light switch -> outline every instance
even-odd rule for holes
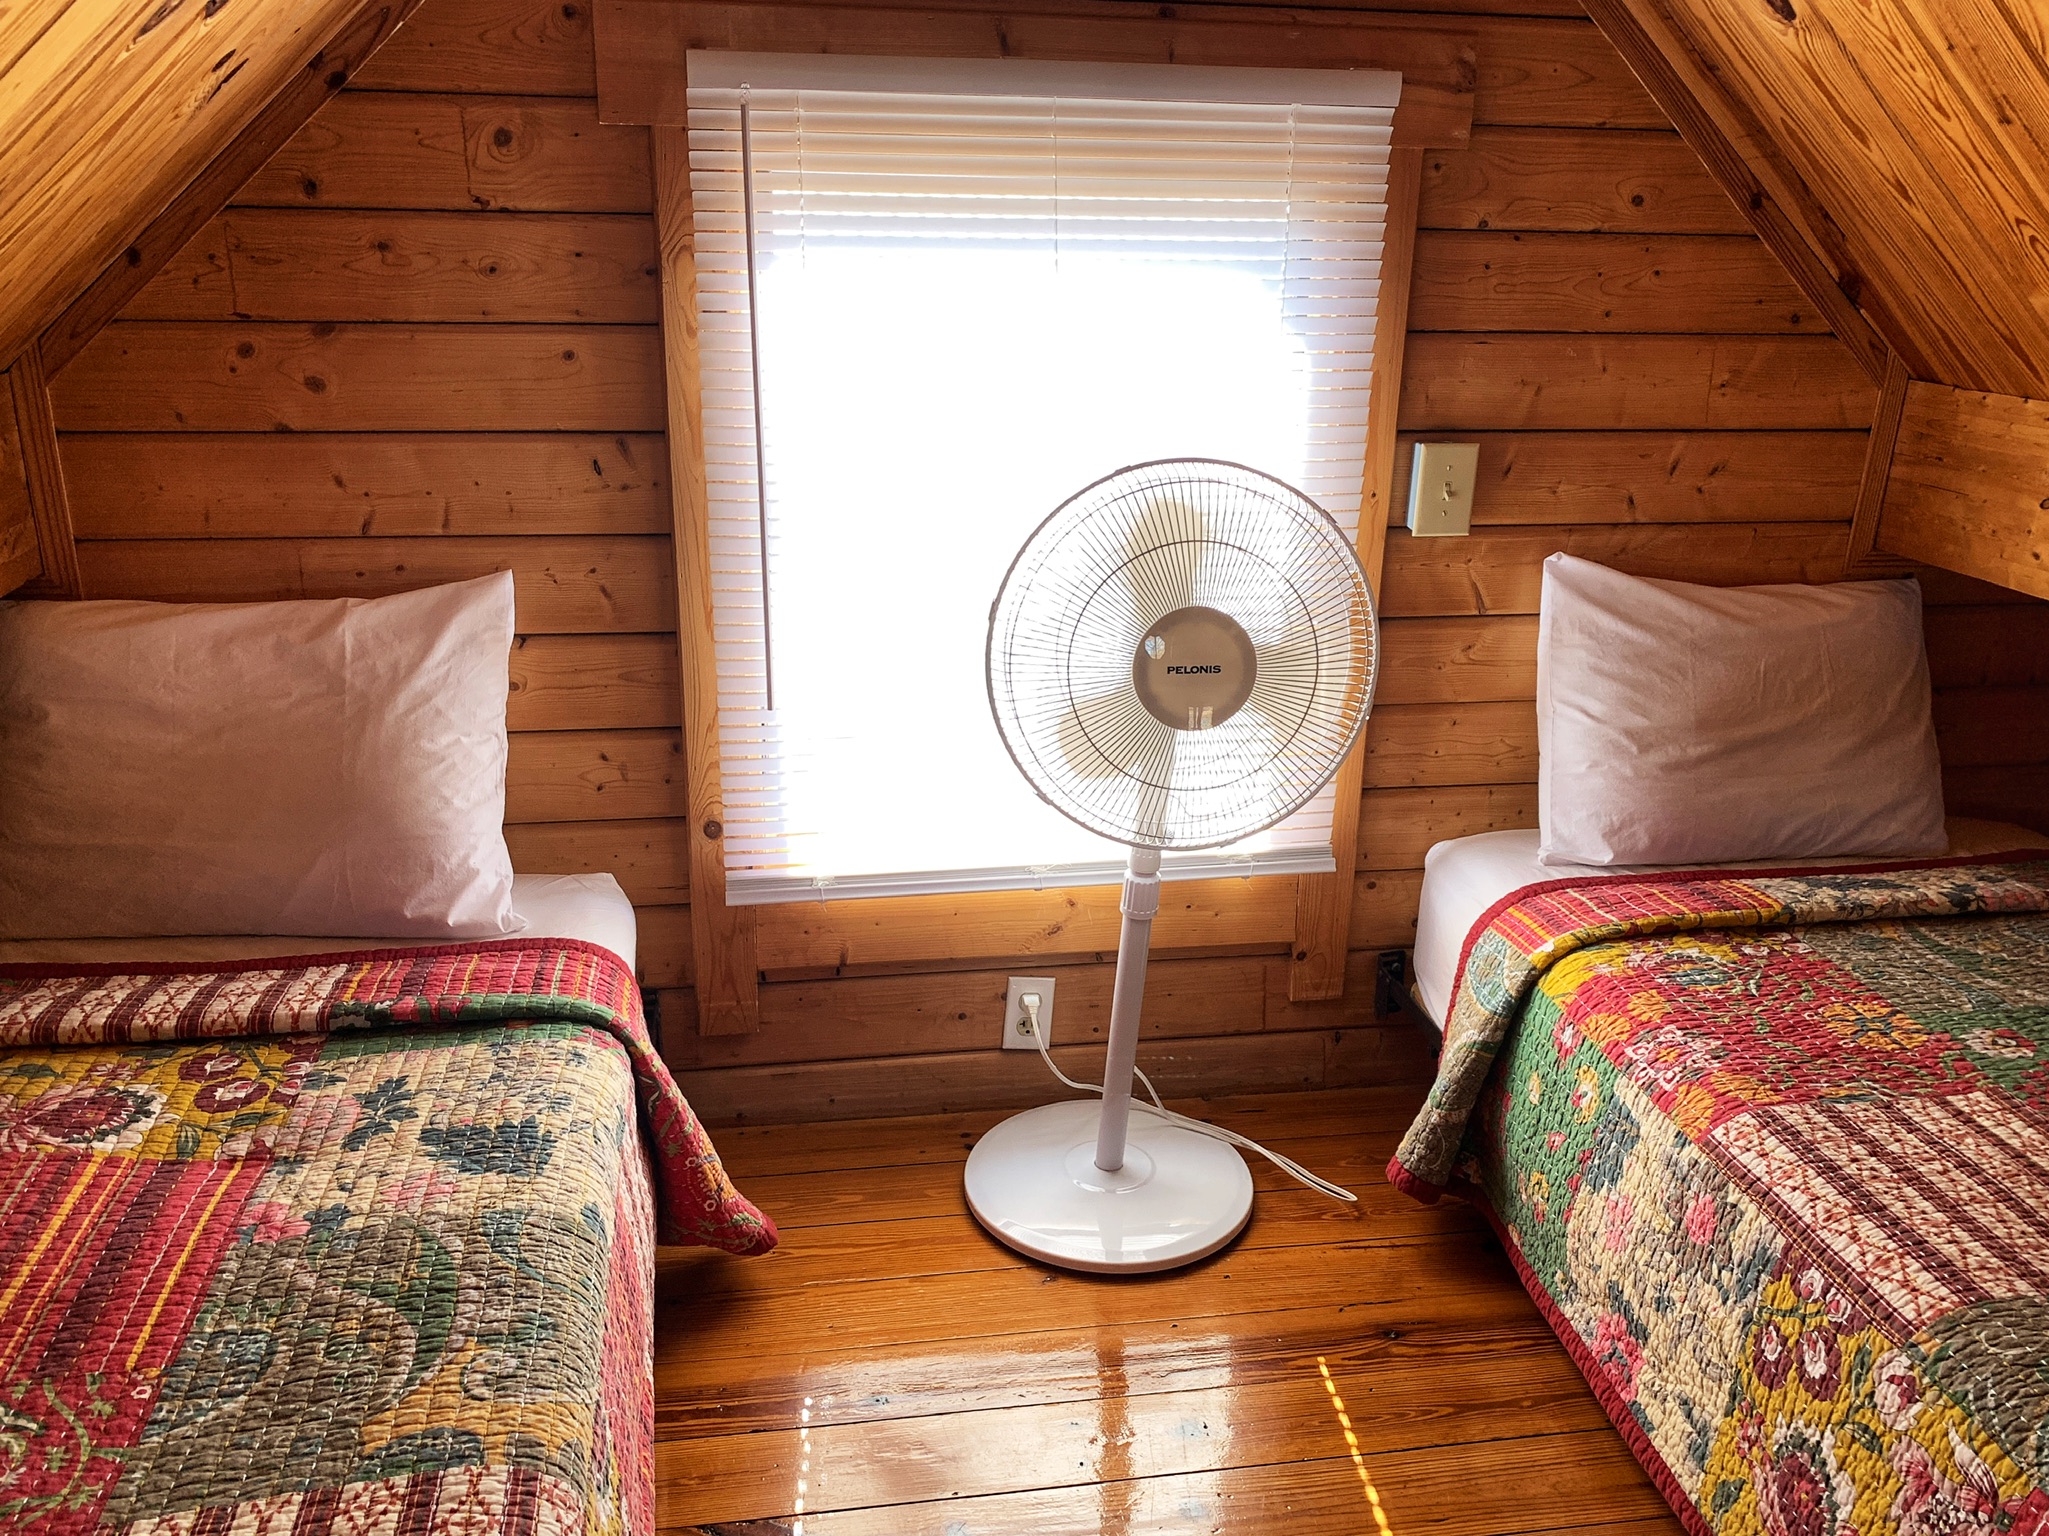
[[[1418,442],[1414,447],[1407,527],[1412,534],[1421,537],[1463,536],[1469,533],[1477,469],[1477,444]]]

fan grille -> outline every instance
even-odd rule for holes
[[[1308,802],[1337,769],[1356,739],[1370,707],[1378,650],[1372,595],[1350,540],[1314,502],[1279,480],[1221,460],[1171,460],[1130,467],[1090,486],[1057,509],[1034,533],[1011,566],[991,612],[987,664],[991,708],[1008,751],[1044,799],[1080,824],[1119,842],[1170,849],[1217,847],[1276,824]],[[1250,637],[1258,671],[1245,705],[1209,730],[1175,730],[1146,708],[1133,682],[1133,657],[1156,624],[1189,606],[1215,609],[1236,621]]]

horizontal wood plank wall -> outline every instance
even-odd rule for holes
[[[521,631],[510,665],[507,839],[523,871],[613,870],[641,909],[643,981],[672,990],[690,985],[679,694],[658,295],[646,132],[597,124],[587,9],[579,5],[432,0],[57,379],[54,392],[87,594],[199,599],[375,594],[507,568],[515,575]]]
[[[972,911],[823,908],[803,944],[767,953],[758,1032],[705,1038],[693,1030],[675,626],[647,134],[597,122],[588,8],[552,0],[428,0],[400,33],[56,381],[56,405],[87,594],[209,599],[379,593],[503,568],[516,575],[523,631],[511,664],[508,840],[522,870],[612,869],[639,906],[643,981],[661,991],[664,1048],[707,1118],[803,1117],[1030,1101],[1045,1091],[1036,1061],[995,1052],[1006,975],[1026,967],[1060,977],[1055,1035],[1072,1071],[1106,1028],[1113,926],[1092,903],[1011,894]],[[1436,839],[1534,820],[1534,618],[1540,560],[1563,548],[1646,574],[1719,582],[1825,579],[1839,573],[1873,393],[1592,26],[1522,1],[1415,6],[1416,10],[1470,12],[1482,53],[1472,147],[1427,158],[1398,482],[1418,431],[1482,444],[1473,537],[1421,542],[1391,532],[1386,574],[1387,660],[1369,760],[1348,997],[1340,1004],[1290,1004],[1284,960],[1289,904],[1232,881],[1183,887],[1147,992],[1145,1063],[1165,1090],[1307,1086],[1416,1074],[1427,1066],[1418,1031],[1372,1014],[1374,952],[1409,941],[1424,850]],[[1954,789],[1968,810],[2016,815],[2043,801],[2049,743],[1997,723],[2043,698],[2044,606],[1952,580],[1930,622]]]

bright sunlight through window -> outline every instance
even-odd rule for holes
[[[988,609],[1013,556],[1040,520],[1089,483],[1137,461],[1190,456],[1235,460],[1300,486],[1351,530],[1356,528],[1394,77],[1252,70],[1041,66],[692,54],[690,104],[731,899],[738,902],[1116,879],[1123,853],[1040,802],[1008,759],[991,720],[983,672]],[[1329,791],[1286,823],[1231,850],[1167,861],[1183,873],[1329,868]],[[1324,103],[1300,85],[1375,91],[1385,104]],[[767,494],[755,477],[756,398]],[[853,71],[841,90],[812,83],[830,70]],[[1067,94],[1030,93],[1034,69]],[[893,65],[916,90],[880,89]],[[768,526],[765,603],[760,522]]]

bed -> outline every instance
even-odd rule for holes
[[[1428,1100],[1388,1169],[1394,1183],[1425,1201],[1455,1190],[1488,1211],[1519,1273],[1629,1444],[1690,1531],[1842,1536],[2049,1532],[2049,851],[2029,833],[1980,826],[1952,829],[1962,854],[1940,859],[1665,871],[1564,871],[1535,864],[1534,833],[1440,846],[1426,877],[1417,959],[1420,999],[1444,1025],[1444,1050]]]
[[[516,880],[523,932],[506,939],[402,947],[283,938],[29,942],[0,945],[0,1528],[27,1532],[644,1532],[654,1528],[651,1361],[653,1244],[659,1239],[758,1253],[775,1244],[774,1226],[736,1192],[650,1043],[631,966],[632,910],[607,876]]]

